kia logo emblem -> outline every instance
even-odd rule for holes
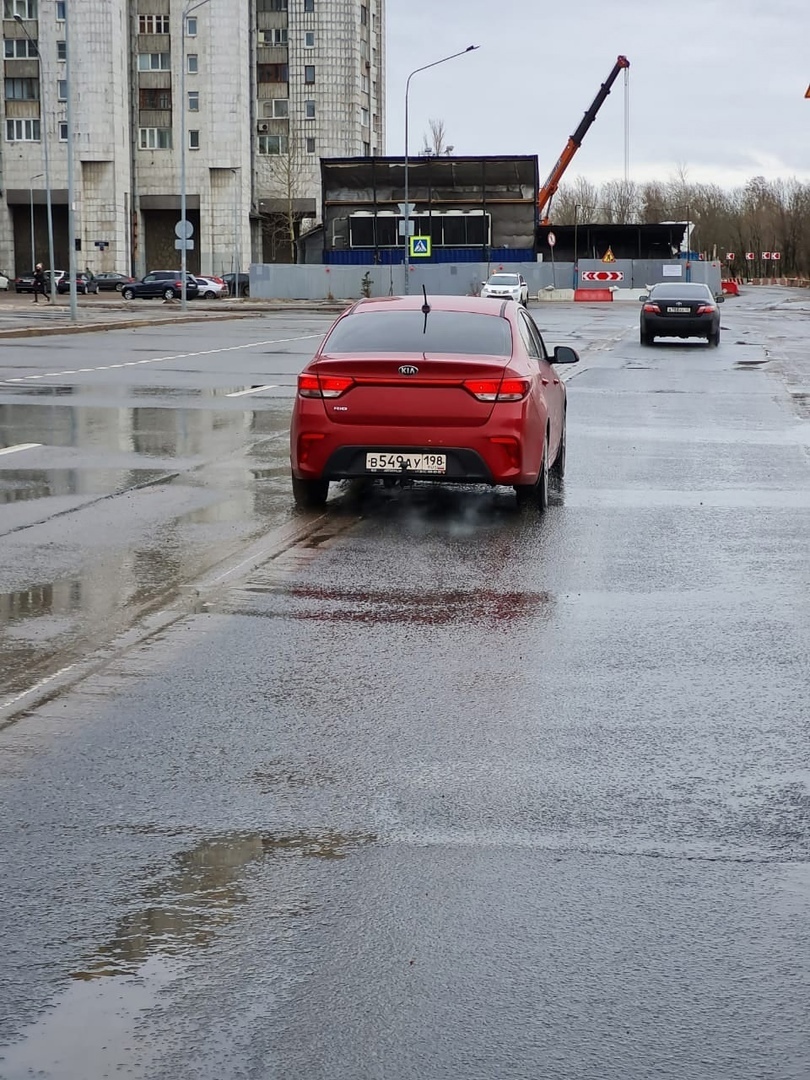
[[[398,368],[398,372],[402,375],[409,376],[418,374],[419,368],[413,365],[403,365]]]

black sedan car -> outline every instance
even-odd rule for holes
[[[19,275],[14,281],[14,288],[17,293],[29,292],[34,293],[34,276],[32,272]]]
[[[77,293],[87,295],[87,294],[98,293],[99,289],[95,279],[92,275],[84,272],[78,272],[76,275],[76,285]],[[56,282],[56,289],[59,294],[64,294],[70,292],[70,281],[68,275],[65,275]]]
[[[714,295],[708,285],[700,283],[664,282],[655,284],[648,293],[639,297],[642,304],[640,315],[640,345],[653,345],[655,337],[705,337],[710,346],[718,346],[720,342],[720,316],[718,304],[723,302],[723,297]]]
[[[149,273],[140,281],[125,285],[121,291],[122,298],[126,300],[137,298],[153,298],[176,299],[182,296],[182,271],[155,271]],[[186,298],[195,298],[199,292],[199,287],[193,275],[187,272],[186,277]]]
[[[130,284],[134,283],[136,279],[126,274],[115,272],[103,272],[95,275],[95,280],[100,291],[116,291],[121,292],[124,286]]]
[[[241,271],[238,275],[238,296],[243,297],[249,297],[249,274]],[[233,297],[237,296],[237,275],[231,272],[223,275],[223,279],[228,286],[230,296]]]

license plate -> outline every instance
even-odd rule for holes
[[[408,454],[375,452],[366,454],[366,469],[370,472],[392,473],[413,472],[443,474],[446,470],[446,455],[422,453]]]
[[[681,306],[673,306],[666,309],[668,313],[683,314],[687,314],[691,313],[691,309],[689,307]]]

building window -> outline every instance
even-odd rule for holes
[[[273,119],[287,119],[289,116],[289,101],[286,99],[273,99],[271,103],[271,114]]]
[[[189,150],[200,150],[200,130],[188,130],[188,146]]]
[[[68,126],[66,122],[59,122],[59,141],[68,141]]]
[[[4,0],[4,18],[8,19],[12,19],[18,15],[25,20],[33,20],[37,19],[37,0]],[[64,12],[64,3],[61,4]]]
[[[288,28],[278,27],[262,31],[262,43],[267,46],[286,46],[288,43]]]
[[[310,13],[314,12],[314,0],[304,0],[304,13]]]
[[[306,137],[306,152],[309,154],[314,154],[316,149],[316,141],[314,137]]]
[[[198,54],[187,54],[187,73],[192,74],[197,74],[199,70],[198,63]]]
[[[188,91],[188,99],[187,103],[188,111],[193,112],[199,112],[199,91]]]
[[[170,34],[170,20],[168,15],[147,15],[141,14],[139,17],[139,34]]]
[[[57,61],[66,61],[67,57],[67,48],[66,41],[57,41]]]
[[[286,12],[288,9],[288,0],[257,0],[257,12],[277,12],[282,11]]]
[[[308,49],[315,47],[315,31],[305,31],[305,38],[304,47]]]
[[[365,5],[361,5],[360,10],[360,19],[361,25],[368,25],[368,9]]]
[[[171,149],[172,145],[172,133],[170,128],[139,128],[139,149],[145,149],[158,150]]]
[[[19,58],[29,58],[37,56],[37,43],[29,40],[25,38],[16,40],[8,38],[4,40],[4,56],[6,59]]]
[[[66,17],[65,0],[57,0],[56,5],[56,21],[64,22]]]
[[[170,88],[141,88],[139,91],[139,108],[147,110],[170,110],[172,106],[172,94]]]
[[[310,85],[315,83],[315,65],[306,65],[304,70],[305,74],[305,83]]]
[[[257,67],[257,79],[259,83],[283,83],[288,82],[288,64],[259,64]]]
[[[370,156],[371,150],[369,142],[363,142],[363,155],[367,157]]]
[[[6,100],[28,101],[39,100],[39,80],[28,78],[7,78],[5,81],[5,96]]]
[[[67,80],[57,80],[57,100],[60,102],[67,102],[67,91],[68,87]]]
[[[198,22],[197,17],[187,17],[186,22],[186,34],[190,37],[196,37],[198,30]]]
[[[360,122],[363,127],[369,127],[369,110],[364,107],[360,107]]]
[[[313,100],[307,100],[305,103],[305,120],[314,120],[316,116],[316,102]]]
[[[288,153],[288,137],[283,135],[260,135],[258,139],[258,150],[260,154],[267,155],[279,155]]]
[[[6,124],[6,137],[8,141],[40,141],[40,119],[7,119]]]
[[[171,68],[171,56],[169,52],[163,53],[142,53],[138,54],[138,70],[143,72],[146,71],[169,71]]]
[[[367,74],[361,74],[361,90],[365,93],[369,93],[369,78]]]

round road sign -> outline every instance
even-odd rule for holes
[[[550,231],[547,235],[547,242],[552,249],[556,243],[556,237],[554,232]]]
[[[193,236],[194,231],[194,227],[191,222],[185,219],[181,219],[175,226],[175,234],[178,239],[187,240]]]

